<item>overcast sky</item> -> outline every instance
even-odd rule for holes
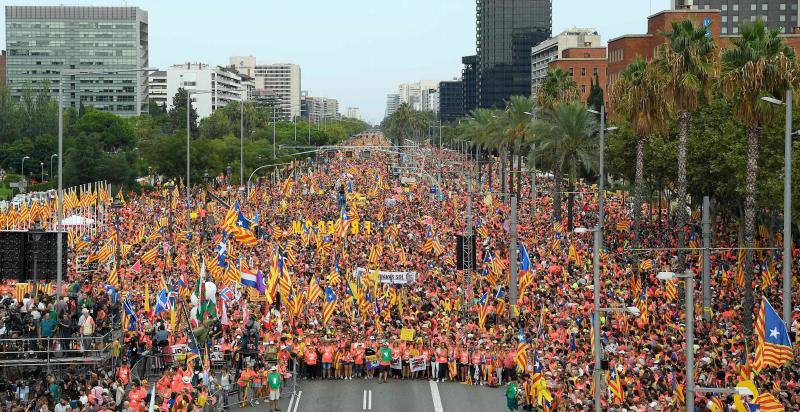
[[[475,53],[475,0],[469,0],[243,0],[213,1],[203,0],[71,1],[53,2],[26,0],[3,0],[3,4],[24,5],[60,4],[71,5],[124,5],[140,7],[149,12],[150,48],[150,66],[162,68],[187,61],[226,65],[230,55],[254,55],[260,62],[291,62],[301,65],[302,87],[313,95],[338,98],[342,113],[349,107],[360,107],[365,120],[375,123],[383,118],[386,93],[396,93],[398,84],[422,79],[448,80],[461,74],[461,56]],[[669,0],[553,0],[553,32],[557,33],[569,27],[592,27],[598,29],[604,41],[624,34],[643,33],[646,29],[646,16],[669,7]],[[5,10],[0,7],[0,18],[5,23]],[[5,31],[0,34],[0,44],[5,45]]]

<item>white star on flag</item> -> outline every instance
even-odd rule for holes
[[[776,328],[774,328],[770,330],[770,335],[769,333],[770,338],[777,338],[779,335],[778,329]]]

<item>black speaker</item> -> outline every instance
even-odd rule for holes
[[[35,266],[38,280],[47,281],[52,281],[56,279],[57,246],[57,232],[41,232],[35,235],[29,231],[0,231],[0,279],[14,279],[21,282],[32,280]],[[67,260],[67,236],[65,232],[62,236],[62,277],[66,276]]]
[[[456,253],[457,259],[456,266],[458,270],[476,270],[476,237],[474,234],[469,236],[456,235]],[[466,238],[467,246],[471,246],[471,267],[465,263],[465,256],[464,244]]]

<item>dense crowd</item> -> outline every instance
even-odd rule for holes
[[[101,343],[112,350],[111,367],[59,376],[11,379],[4,394],[9,410],[26,410],[36,398],[35,410],[144,411],[151,401],[162,410],[198,410],[211,405],[256,404],[270,400],[291,379],[431,379],[489,386],[508,385],[508,407],[530,410],[590,410],[592,402],[592,267],[590,235],[569,231],[566,203],[559,222],[552,219],[552,180],[540,174],[534,197],[528,179],[521,179],[517,233],[522,252],[518,317],[511,316],[508,287],[510,206],[503,198],[497,162],[484,167],[472,198],[477,270],[469,275],[456,268],[455,237],[466,229],[467,171],[477,172],[452,152],[425,147],[405,153],[406,164],[422,172],[414,180],[393,172],[397,155],[375,151],[369,156],[342,152],[287,167],[282,178],[260,180],[245,194],[232,189],[223,175],[208,183],[209,196],[198,185],[187,207],[180,184],[160,184],[153,190],[124,196],[118,237],[123,253],[116,273],[113,255],[100,262],[96,271],[80,271],[78,255],[102,249],[116,233],[110,208],[90,235],[70,235],[68,278],[59,301],[46,292],[18,296],[12,284],[5,287],[3,336],[37,338],[37,344],[65,353],[89,350],[82,336],[101,336],[120,324],[125,336]],[[601,390],[605,410],[681,410],[684,394],[684,309],[672,286],[655,278],[657,272],[677,267],[674,251],[632,252],[631,201],[622,191],[605,193],[604,248],[600,252],[603,307],[639,306],[641,315],[618,313],[601,317],[601,339],[609,369]],[[758,390],[771,392],[789,411],[800,406],[800,367],[796,363],[751,374],[755,338],[742,332],[740,255],[733,249],[711,255],[713,299],[711,321],[702,321],[702,310],[696,309],[697,386],[732,388],[742,377],[751,377]],[[641,248],[666,248],[678,245],[669,207],[645,203]],[[780,255],[759,252],[756,294],[780,303]],[[580,181],[576,186],[573,226],[592,227],[597,219],[596,186]],[[738,247],[738,227],[732,219],[718,216],[713,223],[713,244],[724,249]],[[699,410],[733,406],[733,396],[695,395]],[[689,269],[700,274],[697,252],[684,255]],[[699,237],[699,222],[694,212],[686,237]],[[352,144],[385,145],[377,136],[352,140]],[[791,335],[794,342],[800,312],[794,311]],[[48,337],[75,338],[69,343],[53,343]],[[609,379],[620,385],[617,392],[605,386]],[[796,269],[800,251],[792,250]],[[770,243],[769,232],[760,241]],[[800,302],[796,286],[793,301]]]

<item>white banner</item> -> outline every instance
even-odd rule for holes
[[[414,357],[409,359],[409,370],[412,372],[422,371],[425,370],[426,366],[426,362],[423,356],[417,356],[419,357]]]
[[[378,271],[379,282],[387,284],[411,284],[416,282],[417,272],[406,272]],[[356,277],[362,277],[368,271],[364,268],[356,268],[352,274]]]

